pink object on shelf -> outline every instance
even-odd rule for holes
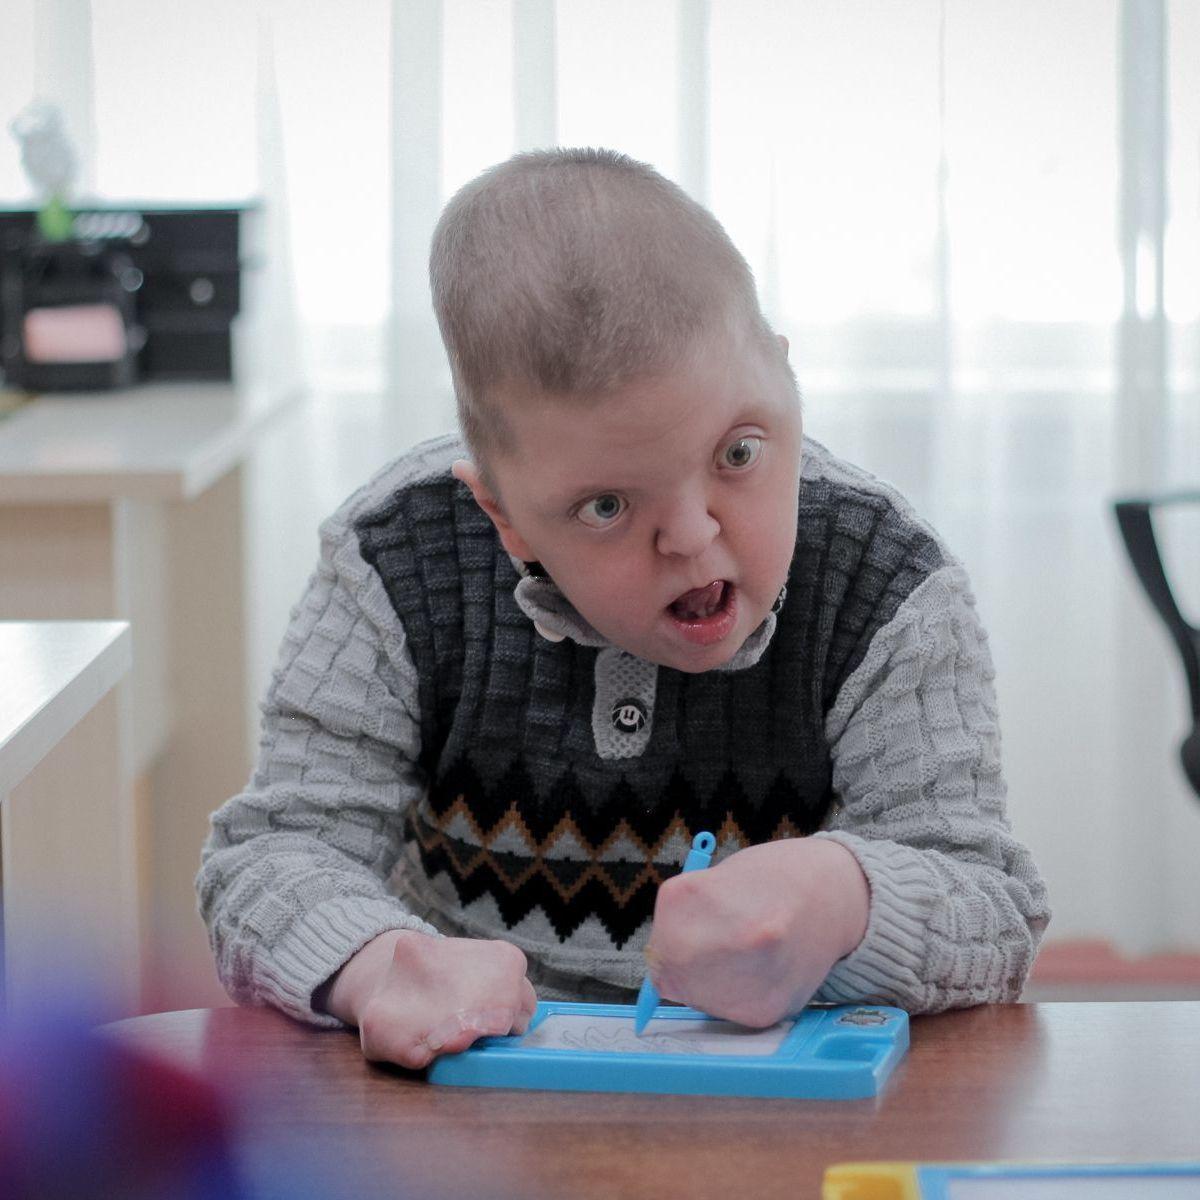
[[[25,314],[23,325],[24,358],[31,363],[117,362],[125,356],[127,348],[125,326],[119,310],[111,304],[82,304],[32,309]]]

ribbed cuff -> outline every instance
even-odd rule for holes
[[[911,1012],[924,1009],[929,988],[923,976],[928,921],[939,895],[928,867],[909,848],[890,842],[875,842],[841,831],[826,831],[811,835],[840,843],[857,858],[870,887],[870,909],[866,934],[857,948],[834,965],[814,999],[821,1002],[838,1003],[874,1002],[894,1004]]]
[[[258,985],[269,992],[274,1004],[298,1020],[323,1028],[342,1028],[344,1023],[328,1014],[315,1011],[312,1007],[313,993],[373,938],[389,930],[414,930],[440,937],[434,927],[407,912],[396,900],[341,897],[324,902],[309,912],[276,945],[260,973]]]

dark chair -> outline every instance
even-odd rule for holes
[[[1177,493],[1152,497],[1124,499],[1114,503],[1118,526],[1140,582],[1165,623],[1183,659],[1191,706],[1192,728],[1182,744],[1180,752],[1185,776],[1200,797],[1200,631],[1183,617],[1168,582],[1152,524],[1152,510],[1169,505],[1200,502],[1200,493]]]

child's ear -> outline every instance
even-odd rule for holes
[[[784,353],[785,359],[788,357],[790,345],[787,337],[782,334],[777,334],[776,337]]]
[[[511,524],[498,499],[484,481],[480,470],[470,460],[458,459],[452,465],[452,475],[469,488],[476,502],[492,521],[507,552],[525,562],[537,561],[537,555]]]

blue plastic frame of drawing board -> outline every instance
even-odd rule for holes
[[[485,1038],[464,1052],[438,1058],[429,1069],[428,1081],[442,1085],[527,1089],[837,1099],[874,1097],[909,1047],[908,1014],[894,1007],[867,1005],[804,1008],[774,1053],[764,1055],[636,1053],[522,1046],[525,1035]],[[550,1016],[626,1018],[633,1024],[635,1006],[539,1002],[528,1033]],[[655,1011],[655,1022],[678,1020],[722,1022],[687,1007],[664,1006]]]
[[[1156,1181],[1182,1180],[1200,1183],[1200,1163],[1056,1165],[1052,1164],[948,1164],[917,1166],[916,1173],[921,1200],[953,1200],[952,1185],[969,1181],[986,1181],[1008,1185],[1015,1200],[1035,1182],[1071,1183],[1071,1189],[1060,1189],[1062,1195],[1089,1196],[1090,1184],[1115,1179],[1128,1181],[1128,1196],[1141,1196],[1136,1186]],[[997,1191],[993,1188],[989,1194],[1008,1196],[1009,1190]],[[1144,1200],[1151,1200],[1155,1193],[1152,1184]]]

